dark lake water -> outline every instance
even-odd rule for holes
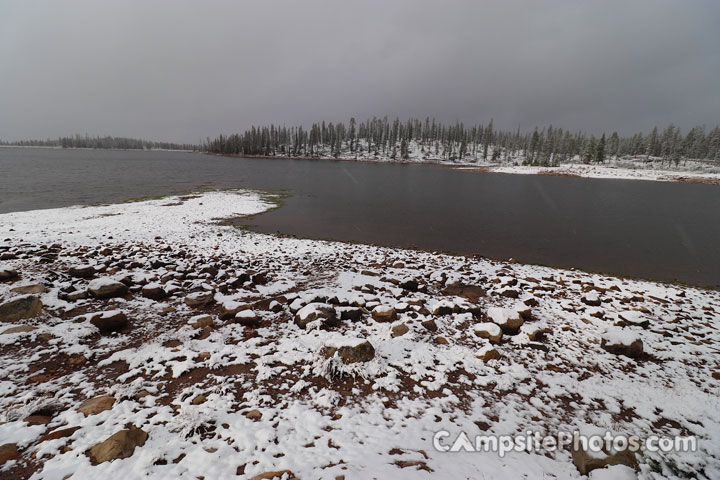
[[[242,159],[173,152],[143,152],[0,148],[0,213],[81,204],[117,202],[138,197],[181,193],[208,186],[217,188],[244,187],[266,190],[287,190],[290,195],[283,208],[250,219],[256,231],[277,232],[308,238],[318,238],[437,250],[549,265],[709,286],[720,286],[720,187],[643,181],[587,179],[466,172],[430,165],[357,163],[314,160]]]

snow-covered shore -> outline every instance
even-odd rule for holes
[[[640,452],[631,467],[617,466],[592,470],[590,478],[717,478],[720,474],[720,399],[718,392],[720,292],[548,268],[413,251],[268,236],[224,226],[218,220],[257,213],[272,207],[272,198],[252,192],[208,192],[201,194],[116,205],[66,208],[0,215],[0,322],[0,476],[19,478],[272,478],[271,471],[285,478],[581,478],[578,466],[589,459],[565,449],[554,452],[443,452],[432,447],[435,432],[503,435],[598,429],[647,438],[651,435],[696,436],[698,452]]]

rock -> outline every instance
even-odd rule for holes
[[[48,416],[44,415],[30,415],[23,420],[30,425],[46,425],[50,423],[52,419]]]
[[[337,319],[335,308],[330,305],[322,303],[310,303],[299,310],[295,316],[295,323],[301,328],[305,329],[309,323],[319,320],[321,328],[327,328],[337,326],[339,323]]]
[[[489,307],[487,310],[487,316],[491,321],[500,326],[504,333],[511,334],[515,334],[524,323],[520,313],[512,309],[499,307]]]
[[[23,295],[26,294],[41,294],[47,292],[47,287],[39,282],[35,284],[31,284],[20,286],[15,287],[10,290],[14,293]]]
[[[409,279],[405,279],[401,280],[398,284],[399,287],[404,289],[405,290],[412,291],[414,292],[418,290],[419,284],[417,280],[410,278]]]
[[[644,349],[642,340],[637,333],[628,330],[617,329],[606,332],[602,337],[601,342],[602,348],[611,353],[618,355],[624,355],[631,358],[639,358],[643,353]]]
[[[432,314],[438,316],[442,316],[452,314],[456,307],[455,304],[447,300],[442,300],[435,304],[432,308]]]
[[[589,452],[583,449],[581,442],[572,442],[571,448],[572,452],[572,460],[581,475],[586,475],[593,470],[600,469],[607,466],[622,465],[629,467],[634,467],[636,463],[634,453],[628,450],[613,452],[608,452],[604,451],[598,452]],[[578,449],[575,448],[577,445]]]
[[[625,311],[618,313],[618,320],[614,325],[621,326],[635,326],[643,328],[647,328],[649,325],[649,320],[642,312],[638,311]]]
[[[637,475],[634,469],[624,465],[610,465],[603,468],[592,470],[589,476],[589,480],[637,480]]]
[[[355,307],[339,307],[340,317],[341,320],[359,321],[362,317],[363,312],[361,308]]]
[[[92,459],[93,463],[97,464],[118,459],[128,458],[132,455],[136,447],[143,447],[149,435],[144,431],[134,426],[127,430],[122,430],[114,434],[104,441],[90,448],[85,454]]]
[[[15,297],[0,305],[0,322],[16,322],[16,321],[28,318],[34,318],[40,315],[43,305],[39,297],[32,295],[25,295],[23,296]]]
[[[37,329],[38,328],[30,325],[20,325],[22,326],[11,327],[3,331],[2,334],[27,333],[33,331]]]
[[[214,296],[213,292],[195,292],[187,295],[184,300],[186,305],[194,308],[198,308],[203,307],[209,304],[213,301]]]
[[[115,398],[110,396],[100,396],[89,399],[84,402],[78,407],[78,411],[87,417],[88,416],[98,414],[104,411],[112,409],[115,402]]]
[[[448,345],[449,343],[447,339],[443,337],[440,336],[435,339],[436,343],[443,345]]]
[[[80,426],[73,427],[55,430],[41,437],[37,442],[40,443],[47,441],[54,440],[62,438],[70,437],[73,433],[81,428]]]
[[[82,299],[84,299],[88,297],[89,293],[87,289],[82,289],[67,294],[67,300],[70,301],[76,301]]]
[[[405,334],[409,331],[409,327],[404,323],[402,323],[392,327],[392,334],[391,334],[393,338],[398,337],[399,337]]]
[[[256,328],[259,326],[259,318],[253,309],[246,309],[238,312],[235,316],[235,321],[240,324],[247,327]]]
[[[198,362],[206,361],[207,360],[211,358],[211,354],[208,352],[200,352],[197,356],[195,360]]]
[[[79,265],[77,266],[73,266],[68,269],[68,274],[73,277],[87,279],[91,278],[96,274],[96,270],[95,266],[91,265]]]
[[[430,319],[422,322],[421,323],[422,326],[426,329],[431,332],[436,332],[438,329],[436,322],[432,319]]]
[[[259,410],[255,409],[244,414],[245,417],[253,421],[258,421],[262,418],[262,414]]]
[[[159,300],[165,298],[167,294],[160,284],[156,283],[149,283],[142,287],[141,293],[143,297],[148,298],[155,300]]]
[[[596,307],[601,305],[602,301],[600,298],[598,293],[594,291],[590,291],[580,298],[582,302],[587,305]]]
[[[348,364],[363,362],[367,362],[373,359],[375,355],[375,349],[367,340],[357,339],[346,340],[343,344],[329,345],[324,347],[323,354],[327,359],[337,355],[341,359],[343,363]]]
[[[3,281],[13,279],[18,277],[18,272],[14,269],[12,269],[8,267],[4,267],[0,266],[0,281]]]
[[[494,323],[490,322],[486,322],[477,324],[472,328],[476,336],[490,340],[490,342],[495,343],[499,343],[501,339],[503,334],[502,330],[500,326]]]
[[[283,308],[282,304],[275,300],[272,300],[269,305],[268,308],[271,312],[277,313],[282,312]]]
[[[397,317],[396,311],[393,307],[384,305],[378,305],[372,310],[371,314],[374,319],[379,322],[389,322],[394,321]]]
[[[212,327],[214,324],[213,317],[210,315],[204,314],[202,315],[198,315],[190,318],[189,323],[192,327],[197,329],[207,327]]]
[[[540,323],[538,324],[523,324],[520,329],[520,333],[525,333],[531,341],[541,340],[545,335],[551,333],[551,329],[544,324]]]
[[[125,314],[120,310],[111,310],[91,317],[90,322],[99,329],[101,333],[108,333],[120,330],[124,328],[128,325],[128,320]]]
[[[249,480],[271,480],[276,479],[281,480],[297,480],[294,474],[289,470],[284,470],[280,471],[271,471],[262,473],[255,476]]]
[[[478,353],[477,358],[479,358],[488,363],[490,360],[500,359],[501,357],[500,353],[493,347],[489,345],[484,345],[486,346],[482,347]]]
[[[14,460],[20,458],[20,455],[16,444],[12,443],[7,443],[0,446],[0,466],[11,460]]]
[[[234,301],[227,301],[222,304],[222,311],[221,316],[220,314],[221,319],[229,319],[234,317],[240,311],[247,308],[247,304]]]
[[[193,399],[191,403],[193,405],[199,405],[206,402],[207,401],[207,397],[204,395],[200,394]]]
[[[128,287],[124,284],[118,281],[108,278],[100,278],[90,281],[88,288],[90,294],[97,298],[102,299],[124,296],[128,291]]]

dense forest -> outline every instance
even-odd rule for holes
[[[4,142],[0,141],[0,145],[10,146],[43,147],[82,148],[107,149],[134,150],[150,150],[154,149],[171,150],[199,150],[198,145],[150,141],[132,138],[107,136],[101,137],[99,136],[91,137],[87,135],[76,135],[67,137],[61,137],[57,139],[39,140],[28,140],[9,142]]]
[[[251,128],[243,133],[208,138],[203,148],[211,153],[257,156],[285,156],[355,158],[387,158],[400,161],[417,159],[459,161],[486,161],[546,166],[555,166],[563,162],[580,160],[585,163],[601,163],[611,158],[638,157],[657,158],[677,165],[682,159],[694,159],[720,163],[720,126],[707,131],[704,126],[694,127],[685,133],[672,124],[661,130],[656,127],[649,133],[637,133],[628,137],[614,132],[597,136],[581,132],[573,132],[550,126],[530,132],[506,131],[495,128],[492,121],[485,125],[466,126],[462,123],[446,125],[429,118],[424,120],[412,119],[402,122],[397,118],[391,121],[386,117],[358,122],[352,117],[348,123],[314,123],[311,128],[270,125]]]

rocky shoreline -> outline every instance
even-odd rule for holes
[[[267,236],[222,225],[221,219],[254,214],[272,206],[253,192],[209,192],[202,194],[118,205],[0,214],[0,478],[172,477],[177,478],[429,478],[438,477],[533,478],[579,478],[588,472],[591,478],[712,478],[720,476],[718,392],[720,292],[534,266],[412,251]],[[496,453],[442,452],[433,449],[433,433],[442,430],[480,434],[517,434],[529,429],[546,433],[599,428],[646,438],[649,434],[697,436],[697,452],[647,453],[621,457],[566,450],[549,453],[512,452],[501,459]]]

